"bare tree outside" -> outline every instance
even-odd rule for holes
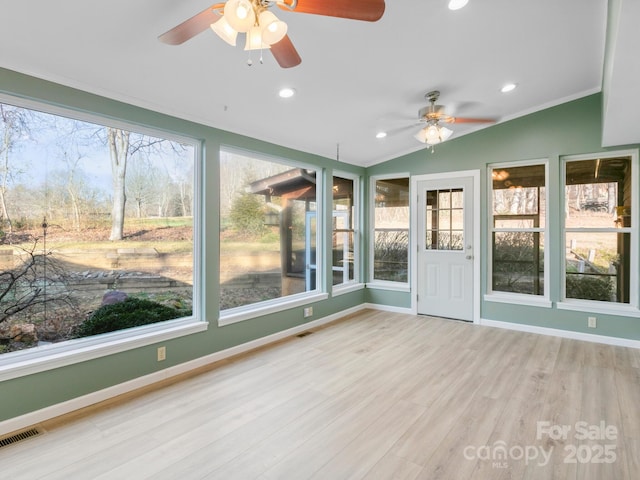
[[[12,154],[19,146],[21,140],[29,135],[29,120],[30,114],[28,111],[8,105],[0,104],[0,133],[2,140],[0,144],[0,231],[2,231],[2,223],[6,224],[8,233],[11,234],[13,230],[13,222],[8,207],[8,191],[11,180],[20,170],[12,161]]]
[[[193,224],[194,178],[196,154],[195,143],[189,144],[150,135],[0,103],[0,354],[71,339],[83,332],[105,332],[191,315],[194,278]],[[130,301],[115,315],[104,311],[113,303]],[[133,310],[126,325],[120,322],[123,308]],[[150,314],[163,308],[161,317]],[[79,328],[91,321],[91,328]]]
[[[111,162],[113,197],[113,201],[111,214],[112,224],[109,240],[121,240],[123,236],[124,220],[126,200],[126,186],[125,182],[127,163],[129,156],[130,145],[129,142],[130,133],[117,128],[107,128],[107,142],[109,149]]]

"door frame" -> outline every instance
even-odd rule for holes
[[[473,170],[457,171],[432,174],[412,175],[410,181],[410,223],[412,227],[410,231],[410,254],[411,308],[413,315],[417,314],[418,276],[417,274],[418,262],[417,250],[419,245],[418,233],[418,215],[423,213],[424,207],[419,202],[418,182],[425,181],[436,181],[453,180],[463,177],[471,177],[473,188],[473,206],[469,210],[472,215],[473,235],[473,316],[472,321],[476,324],[480,324],[480,296],[481,286],[480,257],[482,250],[480,243],[480,210],[481,206],[480,183],[480,170]]]

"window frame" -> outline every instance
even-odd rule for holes
[[[55,105],[42,101],[19,97],[0,92],[0,102],[17,107],[107,127],[111,127],[162,138],[168,140],[190,145],[194,148],[193,197],[193,281],[192,315],[172,320],[46,345],[8,353],[0,355],[0,382],[57,368],[107,356],[207,330],[209,325],[203,317],[205,310],[205,301],[202,263],[203,255],[203,187],[203,142],[199,139],[151,127],[93,112],[87,112],[59,105]]]
[[[638,233],[639,225],[638,216],[639,196],[638,187],[639,163],[638,150],[618,150],[597,153],[561,156],[560,205],[566,205],[566,167],[568,162],[621,157],[630,157],[631,171],[631,212],[632,218],[631,227],[614,228],[598,227],[592,228],[566,227],[566,217],[562,215],[560,228],[561,232],[560,238],[561,246],[565,245],[567,232],[586,233],[598,231],[630,234],[630,294],[629,303],[608,302],[604,301],[568,298],[566,296],[566,262],[563,255],[560,270],[560,298],[557,304],[557,309],[580,311],[638,317],[640,316],[638,286],[639,278],[638,264],[639,256]]]
[[[549,244],[549,233],[550,223],[549,214],[549,160],[544,158],[530,160],[494,163],[487,165],[487,264],[486,269],[487,293],[483,296],[486,301],[534,306],[551,308],[552,304],[550,297],[550,256],[548,251],[544,256],[543,265],[543,294],[540,295],[493,290],[493,243],[494,233],[505,232],[518,232],[522,233],[531,232],[541,233],[543,238],[543,244],[548,250]],[[518,228],[494,227],[493,202],[493,172],[498,169],[516,168],[543,164],[545,173],[544,197],[545,207],[545,222],[543,227]]]
[[[412,272],[412,260],[413,256],[411,218],[411,198],[412,193],[411,182],[411,174],[407,172],[400,172],[390,174],[374,175],[370,177],[369,186],[369,218],[370,232],[368,244],[369,248],[369,252],[368,259],[369,263],[368,276],[369,279],[366,284],[367,288],[406,292],[410,292],[410,284]],[[408,199],[407,208],[409,208],[408,228],[407,265],[407,281],[405,282],[375,279],[375,209],[376,183],[381,180],[401,179],[406,178],[408,182]]]
[[[346,282],[334,285],[332,285],[332,296],[337,296],[346,293],[364,288],[364,284],[361,280],[361,241],[362,237],[361,228],[361,211],[362,205],[361,186],[362,176],[360,175],[338,170],[334,170],[332,174],[332,186],[334,177],[350,180],[353,182],[353,211],[352,226],[351,230],[353,234],[353,266],[354,278]],[[333,235],[334,231],[331,227],[331,234]],[[333,271],[333,262],[332,264],[332,273]]]
[[[224,151],[228,153],[252,157],[258,160],[276,163],[295,168],[303,168],[316,170],[316,288],[310,291],[298,293],[279,298],[271,299],[247,305],[222,310],[218,309],[218,326],[224,326],[287,310],[327,299],[329,295],[326,290],[325,281],[326,275],[324,266],[325,236],[326,227],[324,219],[324,187],[326,180],[326,169],[319,166],[298,161],[292,160],[290,158],[273,155],[228,144],[220,144],[218,151],[218,166],[220,159],[220,153]],[[218,254],[218,269],[216,281],[219,287],[220,281],[220,248]],[[218,216],[220,219],[220,206],[218,206]],[[218,174],[218,183],[221,179]]]

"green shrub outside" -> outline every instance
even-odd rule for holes
[[[191,310],[181,310],[173,308],[148,300],[129,297],[125,301],[100,307],[76,329],[75,336],[79,338],[155,323],[172,319],[191,315]]]
[[[610,278],[606,277],[575,275],[567,275],[566,280],[566,294],[567,298],[606,301],[610,301],[613,290],[613,283]]]
[[[263,204],[257,195],[251,194],[245,192],[236,197],[231,207],[229,215],[229,220],[234,229],[241,235],[248,237],[259,237],[265,232]]]

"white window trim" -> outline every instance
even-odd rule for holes
[[[488,302],[502,303],[522,305],[546,308],[552,308],[553,304],[550,300],[540,296],[528,294],[524,294],[509,292],[500,292],[496,291],[489,294],[485,294],[483,298]]]
[[[487,168],[487,229],[488,233],[487,240],[487,292],[484,296],[484,300],[505,303],[512,303],[525,305],[540,306],[548,308],[552,306],[550,295],[550,287],[549,256],[548,252],[544,255],[543,270],[544,268],[543,280],[544,290],[542,295],[527,294],[510,292],[494,291],[492,287],[493,267],[493,232],[538,232],[543,234],[543,244],[547,249],[549,245],[549,216],[545,217],[544,227],[515,229],[511,228],[493,228],[493,198],[492,173],[494,169],[509,168],[540,165],[544,165],[545,173],[545,183],[544,188],[545,196],[545,207],[548,212],[549,204],[549,162],[547,158],[529,160],[489,164]]]
[[[312,291],[287,296],[240,307],[233,308],[221,311],[218,326],[224,326],[229,325],[258,317],[291,309],[328,299],[329,295],[326,293],[321,293],[317,291]],[[302,310],[300,313],[302,319]]]
[[[0,358],[0,381],[11,379],[86,361],[207,330],[209,324],[201,318],[205,310],[204,281],[202,275],[202,250],[203,244],[202,211],[202,182],[203,146],[201,140],[165,131],[160,128],[152,128],[94,113],[90,113],[35,100],[0,93],[0,102],[18,107],[104,126],[122,129],[191,145],[194,149],[193,256],[193,287],[192,310],[193,316],[103,334],[2,354]]]
[[[410,287],[409,282],[411,278],[412,253],[411,228],[410,221],[408,226],[409,230],[408,235],[407,282],[399,282],[375,279],[374,263],[375,223],[375,208],[376,182],[379,180],[407,178],[409,191],[409,209],[411,204],[411,174],[406,172],[388,174],[371,176],[369,186],[369,223],[370,227],[369,244],[369,270],[368,274],[370,281],[366,283],[367,288],[375,288],[387,290],[404,291],[410,291]]]
[[[151,127],[108,116],[68,107],[46,103],[46,101],[20,97],[0,92],[0,103],[4,103],[40,112],[95,124],[100,126],[109,127],[126,130],[150,136],[161,137],[162,139],[192,144],[200,143],[200,139],[183,135],[177,134],[169,130],[164,130],[159,127]]]
[[[127,329],[89,337],[52,344],[4,354],[0,358],[0,382],[14,378],[20,377],[91,360],[191,334],[207,330],[209,323],[190,317],[165,322]]]
[[[628,304],[599,301],[594,301],[578,299],[567,299],[556,303],[557,309],[562,310],[575,311],[589,313],[595,313],[640,318],[640,311],[639,309]]]
[[[323,190],[326,180],[326,169],[318,166],[256,151],[250,150],[227,144],[221,144],[218,152],[224,151],[233,154],[252,157],[256,159],[280,164],[294,168],[304,168],[316,171],[316,276],[316,289],[311,291],[286,296],[220,311],[218,321],[218,326],[225,326],[262,316],[283,311],[327,299],[329,295],[325,290],[325,275],[324,258],[326,225],[324,219],[323,200],[324,202]],[[219,286],[219,270],[217,281]]]
[[[410,292],[411,290],[409,283],[397,282],[389,281],[378,280],[366,283],[366,288],[373,289],[393,291],[406,292]]]
[[[637,316],[635,312],[639,309],[638,284],[639,278],[638,265],[639,257],[638,234],[640,222],[638,212],[639,203],[638,178],[640,171],[639,157],[637,149],[561,156],[560,205],[566,205],[566,168],[567,162],[575,161],[612,158],[624,156],[631,156],[631,203],[632,227],[610,229],[586,228],[582,229],[573,227],[567,229],[564,214],[561,219],[561,245],[564,245],[567,232],[580,232],[599,231],[617,233],[629,232],[631,236],[630,241],[631,248],[630,255],[630,296],[628,304],[613,302],[605,302],[566,298],[566,262],[563,255],[561,263],[561,299],[557,305],[559,309],[586,311],[597,311],[604,314],[608,313],[616,315]]]
[[[347,179],[353,181],[353,195],[354,203],[352,224],[353,228],[354,260],[354,279],[336,285],[332,285],[332,296],[337,296],[348,291],[357,290],[351,288],[355,284],[360,284],[361,256],[361,213],[362,205],[361,190],[360,186],[361,182],[361,176],[352,173],[337,170],[333,171],[332,178],[337,177]],[[333,228],[331,228],[332,232],[333,235]]]
[[[365,288],[365,285],[366,284],[354,281],[351,282],[340,284],[333,287],[332,292],[332,297],[336,297],[342,295],[356,291],[361,290]]]

